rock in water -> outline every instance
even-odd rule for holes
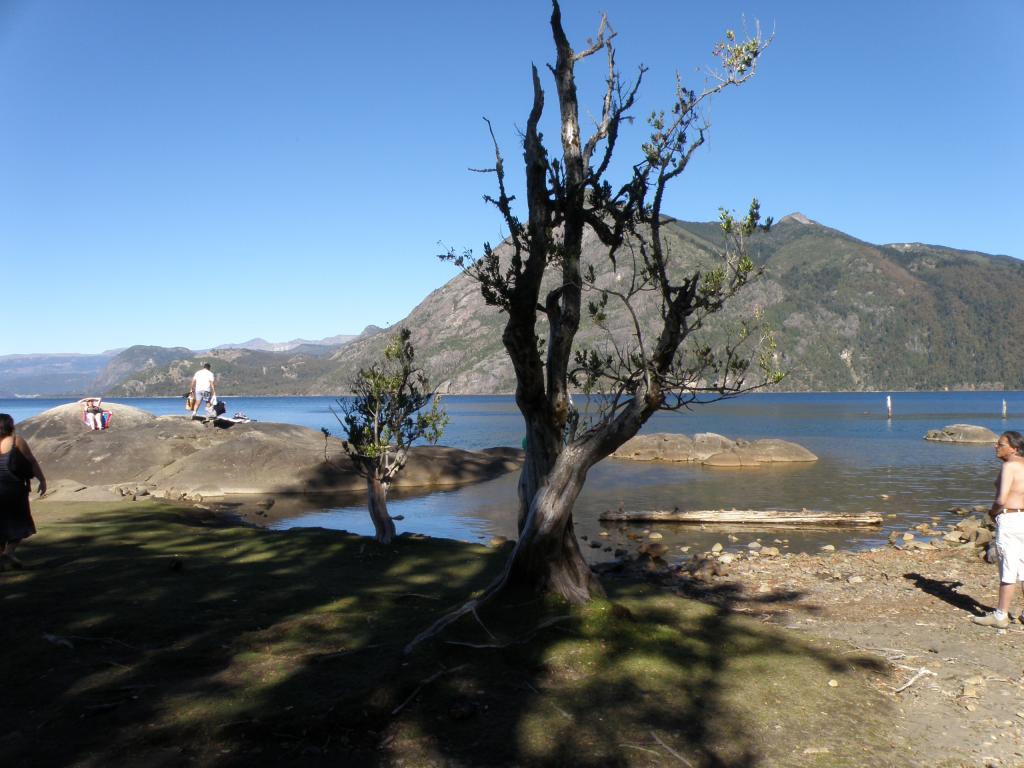
[[[964,424],[947,425],[941,429],[933,429],[928,431],[924,437],[925,440],[941,442],[970,443],[995,443],[999,437],[992,431],[983,427]]]
[[[818,459],[813,453],[794,443],[776,439],[764,439],[751,442],[740,440],[735,441],[714,433],[698,433],[691,438],[683,434],[659,433],[648,435],[639,435],[629,440],[613,454],[614,458],[642,461],[690,462],[723,467],[754,467],[764,464],[780,462],[809,462]]]

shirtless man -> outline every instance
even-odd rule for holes
[[[1009,624],[1008,613],[1017,583],[1024,580],[1024,437],[1018,431],[1009,431],[1001,434],[995,446],[996,456],[1003,464],[996,482],[996,495],[990,514],[996,522],[996,545],[999,558],[1000,578],[997,609],[990,614],[972,618],[975,624],[1005,629]]]

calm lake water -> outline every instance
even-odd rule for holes
[[[733,470],[606,460],[592,470],[575,512],[577,533],[594,541],[602,527],[596,518],[605,509],[705,509],[726,508],[873,511],[891,515],[882,529],[800,531],[733,531],[740,538],[730,546],[740,549],[757,536],[768,545],[778,538],[795,551],[815,549],[824,543],[856,548],[879,545],[894,527],[901,530],[936,516],[951,521],[950,506],[990,503],[997,466],[991,445],[972,446],[931,443],[921,439],[927,430],[959,422],[985,426],[997,433],[1010,428],[1024,431],[1024,392],[948,392],[940,393],[893,393],[894,419],[886,419],[884,393],[755,394],[674,414],[657,414],[643,432],[717,432],[733,439],[775,437],[800,443],[820,457],[812,464]],[[397,529],[471,541],[485,540],[496,534],[515,535],[515,473],[494,480],[454,490],[418,495],[394,493],[388,503],[392,516],[402,516]],[[445,406],[451,419],[442,443],[468,449],[522,443],[522,420],[511,397],[446,397]],[[229,412],[241,411],[258,420],[290,423],[339,433],[340,427],[330,410],[333,398],[227,398]],[[296,512],[296,516],[277,522],[274,527],[319,526],[370,535],[372,529],[361,494],[345,506]],[[729,548],[728,530],[658,525],[668,545],[706,548],[718,540]],[[0,409],[19,421],[70,400],[0,400]],[[183,413],[181,398],[118,399],[158,415]],[[625,541],[618,527],[610,529],[609,546]],[[587,548],[588,554],[598,559],[609,554]],[[1006,400],[1009,419],[1001,419],[1002,401]]]

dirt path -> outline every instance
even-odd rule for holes
[[[900,718],[892,725],[915,762],[923,766],[1024,766],[1024,626],[1014,621],[1006,631],[972,625],[970,618],[993,608],[998,576],[996,567],[983,561],[971,547],[931,551],[904,551],[888,548],[875,552],[742,558],[732,563],[727,573],[712,580],[717,584],[733,582],[748,599],[738,602],[735,608],[798,633],[809,633],[832,643],[843,643],[887,659],[893,674],[877,680],[877,687],[896,700]],[[1019,598],[1014,610],[1024,608]],[[792,599],[777,599],[790,592]]]

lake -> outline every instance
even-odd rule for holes
[[[893,528],[903,529],[936,516],[951,521],[950,506],[990,503],[997,466],[992,447],[933,443],[922,440],[926,430],[956,423],[980,424],[998,433],[1007,429],[1024,430],[1024,392],[891,393],[895,417],[886,419],[886,393],[841,393],[757,394],[699,406],[687,412],[657,414],[644,428],[643,432],[715,432],[733,439],[775,437],[799,443],[819,456],[816,463],[738,470],[606,460],[592,470],[575,511],[577,533],[594,541],[602,527],[596,517],[606,509],[802,508],[845,511],[871,510],[892,516],[882,529],[853,530],[737,532],[740,548],[757,535],[767,544],[782,539],[793,550],[813,550],[825,542],[855,549],[879,545]],[[472,486],[426,494],[393,494],[388,504],[392,516],[401,516],[397,530],[474,541],[515,534],[515,473]],[[455,396],[443,400],[451,419],[442,443],[467,449],[522,443],[522,420],[511,397]],[[283,422],[340,433],[340,427],[330,410],[336,401],[327,397],[227,398],[229,414],[240,411],[259,421]],[[363,495],[344,506],[311,510],[275,523],[275,527],[315,526],[372,534]],[[727,531],[658,524],[669,546],[709,547],[718,540],[728,547]],[[0,400],[0,409],[19,421],[68,400]],[[117,399],[158,415],[184,413],[182,398]],[[588,555],[597,558],[610,556],[585,546]],[[608,542],[623,541],[616,526]],[[1009,419],[1001,419],[1003,399],[1007,404]]]

